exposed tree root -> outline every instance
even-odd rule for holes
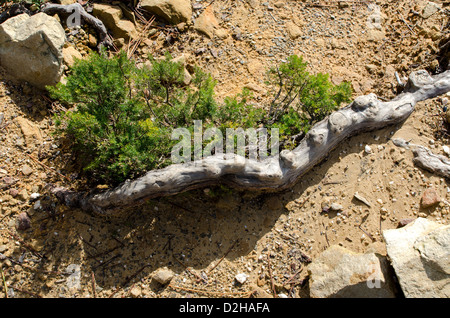
[[[41,9],[41,12],[51,15],[57,14],[67,18],[74,14],[79,14],[82,22],[84,22],[92,26],[96,30],[99,37],[99,41],[98,48],[102,46],[113,47],[112,43],[107,30],[103,22],[90,14],[86,12],[82,5],[78,3],[67,5],[63,5],[50,3],[46,3]]]
[[[98,194],[78,193],[61,188],[56,188],[52,190],[65,204],[105,214],[120,212],[123,207],[135,205],[146,199],[177,194],[193,189],[219,184],[224,184],[237,189],[275,191],[282,190],[292,186],[302,176],[321,161],[345,139],[356,134],[373,130],[400,123],[407,119],[414,109],[417,102],[432,98],[450,91],[450,71],[432,77],[425,71],[419,71],[411,74],[403,93],[392,100],[385,102],[381,101],[373,94],[357,97],[351,104],[333,113],[325,119],[313,126],[297,147],[293,151],[283,150],[278,157],[270,157],[262,161],[250,160],[237,155],[218,155],[207,157],[201,160],[183,164],[175,164],[163,169],[150,171],[136,180],[129,180],[113,189]]]
[[[421,146],[417,146],[413,151],[414,156],[413,162],[419,167],[443,177],[450,178],[450,162],[449,158],[445,156],[432,153],[428,148]]]

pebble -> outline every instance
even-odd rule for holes
[[[241,284],[244,284],[246,281],[248,277],[249,276],[243,273],[240,273],[235,276],[235,280]]]
[[[443,146],[443,151],[446,155],[450,155],[450,148],[447,146]]]
[[[154,280],[162,285],[166,285],[167,284],[171,281],[174,276],[174,272],[171,270],[165,267],[164,268],[158,269],[154,275],[153,274],[153,278]]]
[[[21,201],[25,201],[29,199],[29,196],[27,191],[25,190],[27,189],[22,189],[18,194],[18,199],[23,200]]]
[[[22,173],[26,176],[30,175],[33,171],[33,170],[29,165],[26,165],[22,166]]]
[[[77,264],[69,264],[65,270],[65,273],[69,275],[66,280],[66,287],[70,290],[77,290],[81,289],[81,266]]]
[[[414,221],[416,219],[410,218],[406,218],[404,219],[403,219],[398,222],[398,226],[397,226],[398,228],[403,227],[410,223]]]
[[[23,231],[31,227],[31,221],[26,212],[23,212],[19,214],[16,219],[16,226],[17,230],[22,231]]]
[[[370,146],[366,145],[365,148],[365,152],[368,154],[372,153],[372,150]]]
[[[371,205],[365,198],[358,194],[358,193],[357,191],[354,195],[355,198],[360,201],[367,205],[369,207],[371,207]]]
[[[424,191],[424,192],[421,199],[421,206],[425,208],[433,206],[440,202],[441,200],[440,196],[434,188],[429,188]]]
[[[332,209],[330,210],[337,211],[341,211],[343,210],[343,206],[339,204],[335,203],[332,203],[330,207]]]
[[[33,207],[34,210],[37,210],[42,208],[40,200],[39,200],[37,201],[36,201]]]
[[[130,294],[133,298],[137,298],[141,296],[142,292],[142,291],[141,287],[137,286],[135,286],[130,290]]]
[[[20,192],[16,189],[11,189],[10,188],[9,193],[14,199],[18,194]]]

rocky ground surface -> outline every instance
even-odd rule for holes
[[[446,96],[419,103],[414,112],[403,124],[353,137],[344,142],[319,165],[300,179],[292,189],[280,193],[264,194],[212,188],[148,201],[145,205],[125,210],[121,216],[105,218],[61,205],[47,194],[48,185],[76,186],[83,183],[78,176],[69,149],[53,136],[53,114],[61,110],[61,106],[50,101],[42,91],[17,81],[2,70],[0,80],[0,251],[3,281],[0,297],[310,297],[310,266],[331,246],[337,245],[356,253],[375,251],[380,255],[387,255],[382,232],[421,217],[442,224],[449,224],[449,181],[413,166],[411,150],[394,146],[391,138],[401,138],[429,148],[436,153],[449,154],[443,108],[449,103]],[[392,99],[398,92],[397,72],[401,82],[412,71],[424,68],[431,72],[441,72],[439,46],[449,33],[447,3],[439,0],[440,11],[427,1],[342,1],[292,1],[225,0],[221,1],[193,1],[193,25],[161,26],[151,28],[131,56],[139,63],[144,63],[147,55],[161,56],[168,50],[176,57],[184,56],[186,68],[198,65],[218,79],[217,94],[219,98],[232,95],[247,87],[254,93],[254,104],[264,104],[271,94],[264,82],[264,71],[294,54],[302,55],[313,72],[328,72],[333,82],[351,81],[356,96],[373,92],[383,99]],[[72,56],[85,56],[96,43],[95,33],[86,29],[66,30],[66,69],[70,67]],[[137,19],[134,35],[144,28],[143,22]],[[126,37],[115,41],[117,46],[127,45]],[[402,297],[401,290],[394,288],[393,296]],[[398,287],[395,275],[390,272],[390,280]]]

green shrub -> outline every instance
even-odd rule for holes
[[[172,62],[172,57],[168,52],[163,60],[157,60],[150,58],[152,67],[142,69],[137,80],[138,89],[146,102],[148,109],[154,116],[159,124],[168,127],[182,127],[191,126],[193,120],[201,120],[206,121],[211,119],[217,111],[217,106],[214,96],[214,88],[216,83],[209,74],[204,73],[201,69],[196,68],[192,80],[191,85],[187,86],[184,83],[184,68],[180,62]]]
[[[323,119],[336,109],[343,103],[351,100],[352,91],[350,83],[344,82],[338,85],[333,85],[329,80],[328,74],[321,74],[311,75],[307,70],[307,63],[300,57],[293,55],[288,58],[287,62],[283,63],[278,67],[269,69],[267,84],[276,88],[268,113],[264,120],[265,125],[271,127],[276,127],[280,129],[280,136],[283,135],[285,139],[290,136],[303,133],[307,133],[311,126]]]
[[[73,68],[66,84],[59,83],[56,87],[47,87],[52,97],[70,105],[75,104],[76,110],[59,115],[56,121],[57,133],[64,134],[72,140],[85,169],[94,173],[95,178],[106,182],[117,183],[129,177],[136,177],[146,170],[151,169],[164,165],[166,157],[161,155],[170,151],[170,131],[165,127],[158,126],[151,120],[150,113],[146,110],[146,106],[133,86],[135,80],[138,74],[138,70],[123,51],[113,58],[108,58],[103,51],[102,54],[92,53],[88,59],[77,61]]]
[[[347,82],[335,87],[324,74],[310,75],[306,70],[307,64],[299,57],[293,56],[277,68],[270,69],[268,73],[268,84],[278,87],[268,111],[251,105],[252,95],[245,89],[235,97],[227,97],[220,106],[214,97],[215,80],[208,74],[196,67],[190,84],[185,83],[185,72],[183,64],[174,62],[170,53],[162,59],[150,58],[151,67],[138,68],[123,51],[109,58],[105,50],[99,53],[91,53],[88,59],[76,61],[65,84],[60,83],[54,87],[48,87],[51,97],[75,108],[56,117],[56,133],[72,140],[77,157],[94,182],[120,183],[128,178],[134,178],[149,170],[161,168],[170,164],[170,152],[176,141],[170,140],[173,128],[184,127],[193,130],[193,120],[202,120],[204,128],[215,126],[225,132],[225,128],[257,128],[263,125],[268,129],[279,128],[281,136],[286,139],[301,132],[306,133],[311,126],[339,107],[341,103],[350,100],[351,90]],[[286,146],[294,147],[294,143]]]

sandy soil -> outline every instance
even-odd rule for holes
[[[449,220],[449,181],[414,167],[411,150],[397,148],[390,139],[396,136],[432,148],[434,152],[443,153],[442,146],[448,144],[441,115],[445,97],[419,103],[414,112],[403,124],[353,137],[345,141],[320,164],[300,179],[292,189],[278,193],[254,193],[215,188],[193,191],[172,197],[150,200],[145,205],[124,210],[121,216],[106,218],[61,206],[46,194],[46,184],[73,186],[83,182],[74,174],[71,153],[52,136],[52,114],[58,109],[42,97],[43,93],[9,78],[3,71],[0,75],[0,112],[5,116],[0,123],[0,241],[1,264],[10,297],[250,297],[271,297],[282,294],[292,297],[308,297],[307,260],[313,259],[330,245],[339,244],[357,253],[372,248],[384,254],[381,231],[398,227],[399,220],[421,216],[446,224]],[[397,93],[396,71],[402,79],[413,70],[425,68],[432,72],[438,71],[438,46],[448,33],[446,8],[425,20],[413,12],[421,12],[428,1],[376,1],[339,7],[331,1],[268,1],[268,6],[257,0],[241,1],[224,0],[211,3],[213,11],[224,38],[209,38],[191,29],[179,33],[172,44],[164,42],[171,30],[161,29],[138,49],[135,56],[138,62],[148,54],[161,55],[168,49],[174,56],[189,55],[189,63],[198,65],[218,79],[217,94],[220,98],[237,93],[246,85],[253,91],[256,103],[264,103],[269,95],[264,79],[264,71],[292,54],[302,54],[313,72],[328,72],[335,83],[345,80],[352,82],[356,96],[373,92],[381,98],[390,99]],[[426,209],[419,206],[423,191],[431,186],[444,198],[439,205]],[[79,289],[70,288],[66,271],[70,264],[81,265],[81,285]],[[151,279],[156,270],[165,267],[176,273],[169,285],[162,286]],[[24,211],[32,222],[27,230],[17,230],[17,220]],[[338,203],[344,208],[341,212],[322,213],[322,205]],[[249,276],[243,284],[236,283],[235,276],[241,272]],[[366,198],[370,207],[354,199],[355,192]],[[39,192],[40,207],[29,196]],[[0,297],[6,297],[4,288],[0,288]],[[373,150],[370,154],[365,152],[366,144]],[[307,6],[314,3],[322,6]]]

